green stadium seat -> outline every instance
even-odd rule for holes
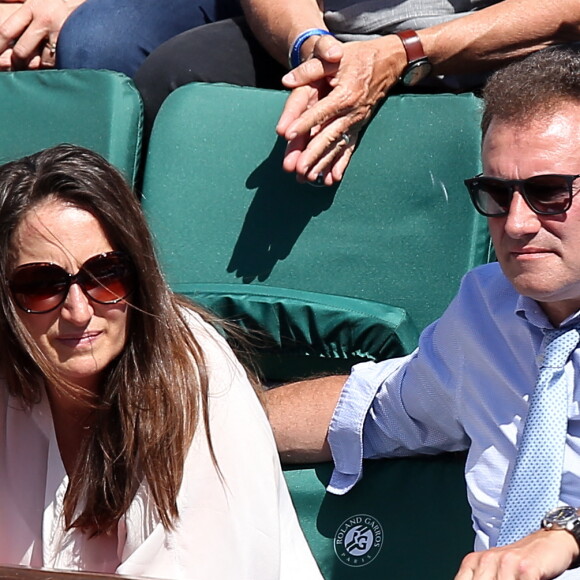
[[[479,172],[479,101],[471,95],[405,95],[388,98],[367,128],[339,187],[317,188],[297,182],[280,168],[285,143],[273,133],[286,96],[280,92],[219,85],[192,84],[176,90],[165,102],[157,118],[149,145],[143,184],[144,202],[169,282],[175,290],[194,295],[193,283],[242,284],[249,293],[253,285],[285,288],[371,300],[405,309],[419,329],[439,316],[455,293],[461,276],[472,267],[488,261],[491,252],[485,221],[473,210],[462,180]]]
[[[356,360],[376,360],[409,352],[416,344],[417,332],[440,315],[456,291],[464,272],[492,258],[486,223],[472,207],[461,181],[480,172],[479,101],[472,95],[404,95],[387,98],[363,134],[341,184],[327,189],[298,183],[280,168],[285,144],[273,131],[286,97],[285,93],[220,85],[197,84],[179,88],[165,101],[152,130],[143,179],[143,203],[170,286],[267,339],[257,348],[262,371],[269,381],[290,380],[311,371],[346,372]],[[445,455],[432,458],[414,458],[365,462],[365,478],[343,498],[324,493],[331,465],[286,467],[285,474],[303,529],[327,580],[390,578],[445,580],[452,577],[463,555],[472,548],[473,538],[463,476],[464,457]],[[421,531],[437,529],[425,539]]]
[[[135,183],[140,160],[142,129],[142,107],[140,97],[131,80],[122,74],[106,71],[69,71],[52,70],[38,71],[4,72],[0,75],[0,101],[4,104],[0,111],[0,124],[3,136],[0,142],[0,164],[57,144],[65,142],[83,146],[98,152],[119,168],[131,183]]]
[[[464,482],[464,455],[444,454],[433,457],[376,460],[365,462],[363,479],[345,496],[336,496],[325,492],[325,486],[330,479],[331,465],[285,467],[285,476],[304,532],[324,577],[328,580],[374,580],[378,579],[409,580],[452,580],[459,567],[462,557],[473,549],[474,536]]]

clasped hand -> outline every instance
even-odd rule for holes
[[[370,118],[375,107],[386,95],[388,91],[397,81],[406,63],[403,48],[398,38],[394,36],[357,42],[342,43],[332,36],[321,36],[315,44],[312,56],[295,69],[286,74],[282,80],[285,86],[292,90],[276,128],[277,133],[288,141],[282,168],[289,172],[295,172],[299,182],[310,181],[331,185],[341,179],[354,151],[361,129]]]
[[[49,68],[54,66],[55,54],[54,48],[61,28],[70,13],[82,2],[76,1],[68,2],[64,0],[3,0],[0,4],[0,70],[15,70]]]

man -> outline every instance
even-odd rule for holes
[[[281,453],[289,460],[334,459],[335,468],[328,490],[345,494],[362,475],[362,458],[388,457],[468,449],[466,480],[476,536],[475,553],[466,557],[455,579],[540,580],[554,578],[575,564],[580,552],[580,520],[574,508],[563,519],[557,505],[580,506],[580,284],[580,45],[568,45],[541,50],[495,74],[485,88],[482,143],[483,175],[465,181],[477,209],[488,217],[490,232],[499,262],[477,268],[464,277],[458,294],[442,317],[423,332],[418,350],[404,358],[355,366],[345,384],[345,377],[329,377],[275,389],[268,394],[268,408]],[[580,578],[580,569],[565,572],[563,578]]]

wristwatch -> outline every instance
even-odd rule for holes
[[[406,53],[408,62],[399,79],[404,86],[412,87],[431,74],[433,67],[424,52],[422,44],[418,35],[414,30],[407,30],[394,33],[400,38]]]
[[[580,515],[577,509],[570,506],[565,505],[549,510],[541,521],[541,527],[546,530],[566,530],[573,535],[579,546],[580,546]]]

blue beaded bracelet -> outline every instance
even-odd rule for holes
[[[289,52],[289,65],[291,69],[295,68],[301,64],[301,56],[300,52],[303,44],[306,40],[312,36],[319,35],[319,36],[326,35],[334,36],[328,30],[316,28],[311,29],[308,29],[303,32],[295,39]]]

